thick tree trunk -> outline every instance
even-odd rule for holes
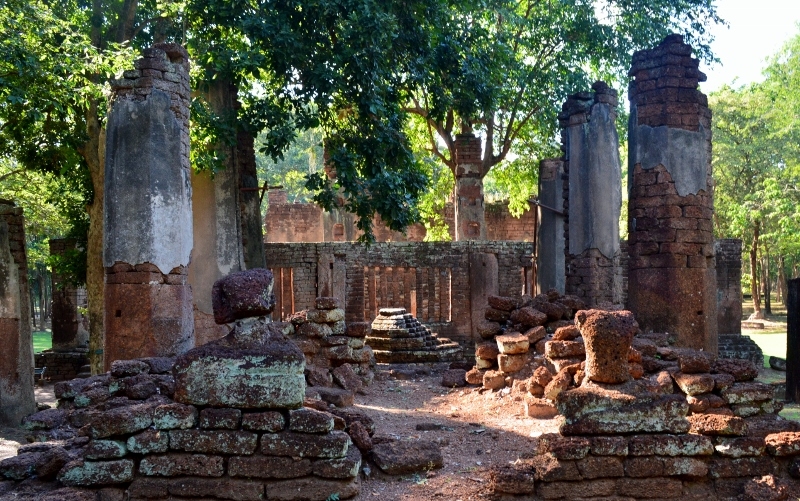
[[[754,311],[750,318],[753,319],[763,319],[764,317],[761,307],[759,284],[758,263],[757,254],[758,256],[758,244],[760,229],[760,222],[756,221],[754,225],[754,232],[750,252],[751,289]]]
[[[769,268],[770,268],[769,261],[769,255],[770,254],[766,253],[762,260],[762,280],[764,291],[764,309],[765,315],[772,315],[771,306],[771,284]]]
[[[87,290],[89,329],[89,355],[92,374],[98,374],[104,371],[103,349],[104,345],[104,269],[102,263],[103,241],[104,164],[105,160],[105,129],[101,126],[97,111],[97,102],[93,101],[86,113],[87,131],[89,139],[82,149],[82,153],[89,169],[93,190],[93,201],[88,207],[90,224],[87,241]]]
[[[785,272],[785,256],[780,256],[778,260],[778,285],[777,289],[778,297],[782,304],[786,305],[786,294],[787,280]]]

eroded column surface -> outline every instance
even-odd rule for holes
[[[458,134],[456,138],[456,147],[457,157],[456,162],[454,206],[455,214],[455,240],[487,240],[486,229],[483,184],[482,155],[481,140],[473,134]]]
[[[114,360],[151,356],[170,356],[184,352],[194,346],[194,336],[191,287],[187,283],[187,271],[193,244],[193,231],[189,152],[189,68],[188,55],[184,48],[175,44],[157,44],[143,53],[144,57],[135,62],[136,70],[124,72],[123,79],[112,81],[113,96],[107,126],[104,215],[104,265],[106,269],[105,306],[105,364],[107,370]]]
[[[85,325],[85,319],[79,309],[87,306],[86,290],[67,281],[61,275],[54,271],[52,277],[52,347],[54,351],[62,352],[81,351],[88,351],[88,345],[89,333]],[[68,253],[76,251],[76,241],[72,239],[50,239],[49,246],[51,256],[64,256]]]
[[[621,171],[619,155],[619,142],[615,126],[617,93],[601,81],[593,85],[594,92],[577,93],[568,98],[559,117],[565,154],[565,170],[569,180],[565,189],[564,210],[566,214],[565,231],[566,293],[580,297],[590,306],[608,303],[622,304],[622,277],[619,266],[620,251],[619,234],[619,219],[621,207]]]
[[[713,186],[711,167],[711,116],[706,96],[698,90],[698,83],[705,80],[705,75],[698,70],[698,60],[691,57],[692,48],[678,35],[670,35],[656,48],[635,53],[630,74],[633,78],[629,88],[631,108],[629,127],[629,306],[643,329],[671,333],[679,346],[700,348],[717,353],[717,324],[716,279],[712,226],[713,204]]]
[[[545,159],[540,162],[539,169],[539,201],[538,214],[539,220],[537,240],[537,271],[536,276],[538,293],[543,293],[552,289],[558,290],[561,294],[565,294],[565,252],[564,217],[561,213],[563,200],[562,198],[564,181],[564,159]]]
[[[11,202],[0,200],[0,348],[0,419],[0,424],[8,426],[18,426],[23,417],[36,411],[34,392],[32,335],[30,325],[30,310],[25,243],[24,222],[22,209],[14,206]]]

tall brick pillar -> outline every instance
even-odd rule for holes
[[[84,318],[78,307],[86,307],[87,303],[86,289],[67,282],[60,274],[54,272],[52,276],[52,340],[53,350],[59,352],[88,351],[88,345],[89,333],[84,324]],[[49,243],[50,255],[55,256],[63,256],[68,252],[76,250],[76,241],[72,239],[51,239]]]
[[[705,75],[698,70],[698,60],[691,57],[691,48],[680,35],[670,35],[656,48],[635,53],[630,74],[633,78],[629,88],[631,108],[629,127],[629,305],[642,329],[671,333],[679,345],[717,353],[717,322],[716,277],[712,229],[713,189],[711,166],[711,115],[705,95],[698,90],[698,82],[705,80]]]
[[[123,79],[112,81],[113,97],[107,125],[104,219],[104,265],[106,269],[105,306],[105,365],[107,369],[114,360],[153,356],[170,356],[184,352],[193,347],[194,339],[191,287],[187,283],[187,269],[193,244],[193,234],[189,152],[189,68],[188,55],[184,48],[175,44],[155,44],[135,64],[136,70],[124,72]]]
[[[590,307],[605,303],[622,304],[622,275],[619,271],[620,246],[619,237],[619,219],[621,208],[621,171],[619,153],[619,142],[615,126],[617,99],[617,92],[600,81],[593,85],[594,92],[583,92],[570,96],[563,106],[562,112],[559,116],[565,157],[565,169],[568,180],[564,187],[564,210],[566,214],[565,233],[566,293],[581,297]]]
[[[565,252],[564,215],[560,214],[563,204],[562,198],[564,183],[564,159],[545,159],[540,162],[539,169],[539,181],[538,194],[540,206],[538,207],[537,264],[536,280],[537,292],[542,293],[554,288],[564,295],[565,291]]]
[[[456,138],[456,162],[454,206],[455,212],[455,240],[487,240],[484,200],[481,139],[472,134],[458,134]]]
[[[7,426],[18,426],[23,417],[36,411],[33,372],[34,367],[26,254],[23,212],[11,202],[0,199],[0,348],[0,420],[0,424]]]

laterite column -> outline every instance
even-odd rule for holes
[[[705,75],[698,70],[698,60],[691,57],[692,48],[678,35],[670,35],[656,48],[635,53],[630,74],[633,78],[629,88],[631,108],[629,127],[629,306],[643,330],[671,333],[678,345],[717,353],[717,318],[716,277],[712,226],[713,204],[713,185],[711,167],[711,116],[706,96],[698,90],[698,83],[705,80]]]

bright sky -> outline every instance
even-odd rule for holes
[[[762,69],[766,66],[765,59],[774,54],[794,35],[800,32],[800,0],[716,0],[718,14],[728,23],[728,27],[716,26],[711,29],[716,41],[712,42],[712,50],[721,63],[710,67],[700,67],[708,76],[707,82],[701,84],[701,90],[706,93],[716,90],[724,84],[732,85],[737,76],[736,86],[760,80]]]

